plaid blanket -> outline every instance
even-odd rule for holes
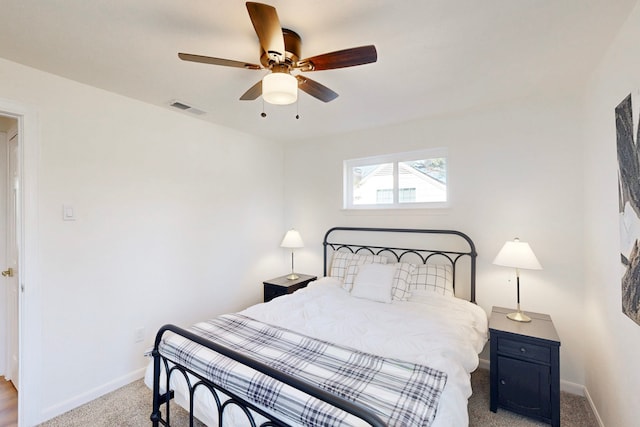
[[[435,417],[439,399],[447,379],[446,373],[425,366],[369,354],[302,335],[283,328],[269,325],[239,314],[229,314],[192,326],[191,331],[239,352],[250,353],[252,357],[272,367],[303,379],[333,393],[368,407],[390,426],[430,426]],[[170,335],[160,346],[161,355],[192,369],[222,387],[262,406],[282,419],[288,419],[294,424],[313,426],[339,426],[362,425],[362,421],[343,411],[256,371],[177,335]]]

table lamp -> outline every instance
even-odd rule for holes
[[[501,266],[512,267],[516,269],[517,285],[517,311],[513,313],[508,314],[507,317],[512,320],[522,322],[530,322],[531,318],[524,314],[520,309],[519,270],[524,269],[540,270],[542,267],[536,257],[528,243],[522,242],[517,238],[512,241],[507,241],[494,259],[493,264]]]
[[[284,248],[291,248],[291,274],[286,277],[290,280],[295,280],[300,277],[294,273],[294,249],[305,247],[300,234],[296,229],[290,229],[292,230],[287,231],[282,241],[280,246]]]

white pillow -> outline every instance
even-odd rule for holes
[[[428,290],[433,291],[441,295],[445,295],[454,296],[453,279],[452,269],[450,265],[431,264],[418,265],[412,270],[409,286],[409,291],[411,294],[415,290]]]
[[[355,278],[358,273],[360,266],[367,264],[375,263],[386,264],[387,262],[387,258],[382,256],[369,254],[363,255],[356,254],[352,259],[348,262],[346,272],[344,277],[343,288],[349,292],[352,288]]]
[[[389,265],[377,263],[373,263],[360,266],[351,290],[351,295],[355,297],[362,298],[385,303],[392,303],[392,296],[391,292],[396,265],[391,264]]]

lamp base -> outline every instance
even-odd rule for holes
[[[289,280],[294,280],[299,279],[299,276],[294,273],[292,273],[285,278]]]
[[[531,318],[520,311],[518,311],[513,313],[507,314],[507,318],[514,321],[523,322],[531,322]]]

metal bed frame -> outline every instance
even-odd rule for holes
[[[159,346],[165,333],[172,332],[252,368],[275,379],[358,417],[374,427],[382,427],[386,424],[377,416],[364,406],[328,392],[322,388],[280,371],[253,359],[249,356],[235,351],[174,325],[167,324],[158,330],[152,354],[154,361],[153,409],[150,417],[153,427],[165,426],[170,427],[170,402],[174,397],[174,392],[170,388],[170,375],[179,374],[183,375],[190,393],[189,423],[190,427],[194,426],[194,396],[196,391],[204,386],[212,395],[217,407],[218,425],[222,427],[225,410],[234,406],[241,409],[251,427],[288,426],[288,423],[241,397],[224,389],[186,366],[181,365],[160,354]],[[475,303],[476,250],[473,241],[464,233],[454,230],[343,227],[335,227],[328,230],[323,240],[324,256],[324,275],[326,276],[329,262],[328,251],[349,251],[353,253],[366,253],[393,257],[398,262],[410,256],[417,258],[426,264],[434,257],[443,257],[451,263],[455,290],[456,267],[460,259],[468,258],[470,262],[470,301]],[[393,233],[397,235],[404,233],[459,236],[469,248],[462,251],[382,246],[363,244],[340,243],[332,240],[334,235],[342,232]],[[166,375],[164,387],[165,392],[161,392],[160,381],[162,368]],[[268,421],[260,423],[254,418],[252,411],[265,417]],[[164,417],[162,411],[164,405]]]

